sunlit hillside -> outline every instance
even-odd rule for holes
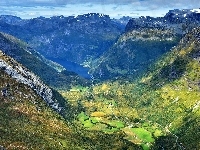
[[[199,40],[200,28],[197,28],[183,38],[178,45],[169,52],[165,54],[154,64],[150,66],[149,71],[135,81],[131,82],[125,80],[109,81],[86,88],[82,87],[73,87],[69,92],[63,91],[60,92],[72,105],[81,107],[82,111],[77,117],[75,121],[77,125],[84,128],[89,131],[100,131],[106,134],[114,134],[123,133],[123,138],[137,145],[140,145],[144,150],[149,149],[199,149],[200,147],[199,133],[200,117],[200,103],[199,99],[200,95],[200,89],[199,85],[200,81],[200,73],[199,52],[200,42]]]

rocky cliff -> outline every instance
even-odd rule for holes
[[[35,75],[27,69],[18,63],[13,59],[9,57],[7,57],[1,50],[0,52],[0,69],[7,73],[10,77],[16,80],[17,82],[22,83],[28,86],[32,89],[40,96],[45,100],[48,105],[49,105],[55,110],[59,112],[61,112],[62,108],[62,106],[58,103],[56,99],[53,98],[53,94],[51,89],[40,80],[40,78]]]
[[[158,17],[156,18],[148,16],[144,17],[144,16],[138,18],[134,18],[130,19],[130,20],[126,26],[126,31],[134,30],[136,29],[138,30],[142,28],[152,28],[165,29],[169,29],[174,30],[176,34],[182,34],[180,35],[187,33],[187,32],[192,30],[194,26],[198,26],[200,23],[200,14],[197,10],[189,9],[185,9],[181,10],[177,9],[173,9],[175,10],[171,10],[163,17]]]

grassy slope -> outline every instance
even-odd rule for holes
[[[69,150],[80,149],[108,149],[121,149],[126,146],[135,147],[135,145],[131,143],[127,143],[126,141],[120,141],[121,134],[117,135],[106,135],[99,132],[87,132],[78,128],[72,124],[67,119],[67,121],[51,109],[45,104],[44,100],[39,97],[34,91],[27,86],[18,82],[12,78],[4,72],[3,67],[0,70],[0,147],[2,146],[9,150],[18,149],[32,149],[36,150],[43,149],[65,149]],[[66,108],[66,115],[70,116],[71,120],[78,111],[74,105],[74,109],[71,107]],[[10,65],[10,60],[11,58],[1,53],[0,58],[5,61]],[[56,94],[58,95],[54,95],[57,100],[60,95]],[[105,138],[107,141],[102,142]]]
[[[24,85],[19,83],[12,79],[3,72],[1,70],[0,75],[0,89],[4,88],[8,83],[9,85],[8,91],[9,95],[5,97],[1,96],[0,99],[0,145],[4,147],[8,150],[19,149],[32,149],[36,150],[43,149],[64,149],[68,150],[81,149],[121,149],[124,147],[138,147],[130,143],[121,140],[121,134],[115,135],[107,135],[97,132],[87,132],[71,125],[67,124],[64,119],[47,107],[41,98],[36,95],[32,90]]]
[[[151,66],[148,72],[134,82],[129,82],[125,79],[122,81],[117,81],[113,82],[109,81],[94,86],[90,88],[84,88],[76,87],[70,91],[61,91],[62,95],[67,98],[74,105],[81,106],[82,110],[86,114],[80,114],[75,122],[80,126],[83,125],[88,130],[100,131],[106,133],[108,132],[114,134],[120,132],[124,133],[123,138],[136,144],[140,145],[145,149],[149,149],[150,146],[153,149],[200,149],[200,134],[199,130],[200,122],[200,103],[199,99],[200,95],[200,72],[199,51],[200,43],[199,38],[200,32],[200,28],[197,28],[183,38],[177,47],[160,58],[155,64]],[[130,127],[135,127],[142,131],[144,129],[150,132],[155,140],[156,141],[150,143],[143,141],[136,139],[137,135],[129,130]],[[113,124],[113,120],[120,121],[124,123],[125,128],[116,129],[114,126],[108,128],[108,124]],[[98,122],[94,124],[94,111],[97,118]]]
[[[70,133],[70,131],[66,124],[61,117],[47,107],[44,102],[40,97],[35,94],[35,92],[28,87],[15,81],[15,80],[11,78],[1,70],[0,73],[0,90],[6,88],[8,92],[7,96],[0,96],[0,144],[8,149],[40,149],[42,148],[47,149],[51,147],[56,148],[60,147],[59,143],[64,137]],[[53,137],[53,139],[50,138]]]
[[[1,39],[3,42],[11,47],[8,51],[8,49],[3,49],[1,50],[6,51],[6,54],[14,58],[19,62],[29,69],[37,75],[47,84],[53,87],[59,88],[63,88],[70,87],[70,85],[83,84],[87,82],[87,81],[77,75],[76,73],[70,72],[66,70],[61,72],[57,72],[54,68],[44,63],[34,52],[34,50],[32,53],[30,52],[27,44],[20,40],[10,35],[2,33],[0,33]]]
[[[31,89],[27,86],[16,81],[8,76],[1,68],[0,73],[0,88],[1,92],[0,99],[0,145],[4,146],[7,149],[46,149],[53,148],[58,149],[60,146],[59,142],[68,136],[70,136],[70,130],[68,126],[60,116],[50,109],[40,97]],[[0,58],[9,63],[10,58],[6,56],[1,54]],[[5,89],[7,94],[2,94]]]
[[[149,89],[153,89],[156,93],[160,95],[160,99],[155,100],[152,102],[156,105],[149,106],[150,110],[154,110],[152,114],[148,117],[168,127],[170,131],[178,136],[180,140],[183,144],[186,149],[200,149],[200,141],[198,137],[200,136],[199,128],[200,124],[200,111],[199,107],[200,87],[199,85],[200,81],[200,61],[199,63],[200,42],[199,38],[200,28],[197,28],[183,38],[179,44],[175,49],[168,53],[161,59],[152,67],[154,71],[150,73],[141,80]]]

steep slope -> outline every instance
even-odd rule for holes
[[[59,144],[57,144],[54,140],[50,140],[51,133],[60,134],[59,136],[55,136],[55,139],[61,138],[64,134],[66,135],[69,131],[69,130],[61,116],[56,113],[64,114],[65,109],[69,109],[66,104],[65,100],[62,99],[55,95],[56,93],[46,85],[36,76],[13,59],[7,56],[0,50],[0,88],[1,92],[0,99],[0,144],[7,149],[38,149],[38,146],[44,147],[45,149],[51,147],[58,148]],[[58,130],[58,125],[63,131]],[[66,133],[62,133],[65,131]]]
[[[156,64],[151,67],[152,70],[148,73],[147,73],[145,77],[141,79],[141,83],[145,84],[149,89],[153,89],[160,95],[160,99],[152,101],[155,105],[149,106],[150,110],[156,110],[148,117],[153,119],[162,124],[165,124],[171,133],[171,135],[176,135],[178,140],[183,143],[176,146],[188,149],[200,149],[200,141],[198,137],[200,136],[199,128],[200,124],[200,103],[199,99],[200,95],[200,50],[200,27],[194,28],[191,32],[187,34],[173,50],[162,57]],[[171,139],[170,135],[166,138],[162,138],[157,141],[159,143],[167,143],[162,147],[172,146],[174,145],[166,141]],[[145,103],[151,103],[149,100]],[[157,148],[161,148],[161,146],[157,146]]]
[[[112,134],[123,133],[122,138],[135,144],[140,146],[145,150],[151,149],[156,150],[165,149],[169,150],[174,149],[196,149],[194,150],[200,149],[199,129],[200,123],[200,70],[200,28],[195,28],[182,39],[180,40],[179,44],[161,57],[152,65],[151,65],[146,73],[135,81],[129,82],[125,79],[113,81],[108,81],[94,86],[89,89],[73,91],[61,91],[63,96],[69,99],[69,102],[75,105],[82,105],[83,112],[78,115],[76,121],[79,126],[81,126],[90,131],[100,131],[106,134]]]
[[[98,59],[91,64],[90,68],[91,68],[90,72],[95,78],[106,79],[122,76],[126,76],[131,75],[131,77],[136,77],[140,74],[146,71],[149,64],[154,62],[160,56],[168,51],[179,42],[179,36],[175,34],[173,30],[157,29],[140,28],[135,30],[132,30],[121,35],[116,43],[106,52]]]
[[[156,18],[148,16],[146,17],[132,18],[128,23],[126,27],[126,31],[128,31],[141,28],[148,28],[167,29],[173,29],[175,33],[182,34],[184,34],[193,29],[194,27],[199,25],[200,23],[200,13],[197,11],[190,9],[184,9],[182,10],[176,9],[172,10],[168,10],[170,11],[163,17],[158,17]]]
[[[7,33],[15,36],[27,42],[35,49],[39,52],[46,57],[51,58],[57,58],[73,62],[80,64],[86,60],[90,58],[95,58],[102,54],[106,50],[113,44],[117,36],[122,32],[122,28],[120,24],[114,21],[107,15],[100,14],[96,13],[90,13],[88,14],[80,15],[76,17],[72,16],[67,17],[61,16],[56,16],[49,18],[40,17],[27,20],[21,20],[21,24],[16,22],[12,23],[12,19],[5,19],[1,21],[0,30]]]
[[[1,57],[0,64],[1,71],[4,75],[5,73],[11,78],[12,78],[21,84],[25,84],[27,86],[37,93],[38,96],[42,97],[47,104],[55,110],[60,113],[62,113],[62,110],[66,109],[67,107],[65,100],[60,97],[59,96],[54,90],[50,88],[40,80],[40,78],[17,62],[12,58],[7,56],[1,51],[0,52],[0,59]],[[7,89],[9,86],[8,84],[3,90],[2,95],[7,95],[8,93]]]
[[[122,149],[128,147],[138,147],[132,143],[128,143],[120,138],[121,134],[117,135],[106,135],[99,132],[88,131],[75,127],[71,122],[75,115],[79,112],[78,108],[76,109],[67,104],[65,100],[57,93],[44,84],[39,78],[27,69],[10,57],[7,56],[0,50],[0,149],[5,149],[9,150],[18,149],[26,149],[24,150],[32,149],[36,150],[45,149],[65,149],[69,150],[80,149]]]
[[[150,16],[144,17],[134,18],[130,19],[126,26],[125,33],[120,36],[115,44],[99,58],[92,62],[87,64],[91,68],[90,72],[95,78],[106,79],[131,75],[131,78],[139,75],[146,70],[148,65],[156,61],[157,58],[168,51],[179,42],[180,38],[190,31],[195,27],[198,27],[200,24],[200,17],[199,13],[192,10],[182,10],[174,9],[176,10],[171,10],[163,17],[159,17],[155,18]]]
[[[53,62],[46,59],[34,50],[27,45],[27,44],[12,36],[4,33],[0,33],[0,49],[6,54],[12,57],[19,62],[32,71],[37,75],[46,83],[51,86],[58,88],[66,88],[72,86],[70,85],[74,85],[83,84],[87,81],[77,75],[76,73],[67,71],[66,69],[59,65]]]

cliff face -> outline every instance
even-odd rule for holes
[[[16,80],[17,82],[22,83],[28,86],[32,89],[40,96],[45,100],[48,105],[49,105],[55,110],[59,112],[61,112],[62,108],[62,106],[60,106],[56,99],[53,98],[53,94],[51,89],[40,80],[39,77],[38,77],[31,72],[30,71],[19,64],[13,59],[4,55],[1,50],[0,55],[0,69],[7,73],[10,77]]]
[[[156,18],[148,16],[146,17],[133,18],[129,20],[128,24],[126,26],[126,32],[133,30],[138,30],[142,28],[150,28],[165,29],[169,29],[174,30],[176,34],[182,34],[180,35],[187,33],[187,32],[192,30],[194,26],[198,26],[200,23],[200,13],[196,12],[195,10],[185,9],[181,10],[177,9],[173,10],[171,10],[163,17],[158,17]]]

